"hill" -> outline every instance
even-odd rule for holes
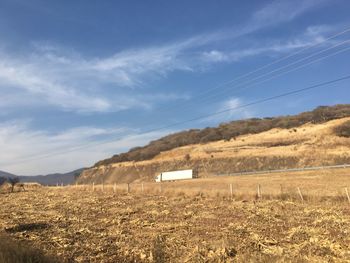
[[[78,180],[80,182],[120,182],[151,181],[157,173],[164,171],[192,168],[198,170],[199,176],[204,177],[225,173],[261,170],[297,168],[311,166],[332,165],[350,163],[350,140],[349,136],[350,116],[350,105],[337,105],[332,107],[320,107],[311,112],[307,112],[292,116],[258,119],[250,119],[225,123],[216,128],[208,128],[201,130],[192,130],[173,134],[152,142],[146,146],[130,150],[128,153],[117,155],[109,159],[99,162],[93,167],[84,171]],[[127,161],[121,161],[126,157]]]
[[[202,144],[222,140],[227,140],[234,139],[239,136],[249,134],[255,134],[270,130],[274,128],[278,128],[289,129],[297,127],[307,123],[314,123],[312,124],[323,123],[332,120],[346,117],[350,117],[350,104],[344,105],[337,105],[329,107],[325,106],[321,106],[310,112],[305,112],[292,116],[270,117],[261,119],[259,118],[254,118],[243,120],[234,121],[227,123],[223,123],[216,127],[210,127],[203,129],[194,129],[177,133],[171,134],[160,139],[151,142],[147,145],[143,147],[137,147],[130,150],[126,153],[122,153],[96,163],[95,166],[105,165],[128,161],[138,161],[149,160],[164,151],[167,151],[179,147],[194,144]]]
[[[28,176],[19,176],[21,181],[24,182],[35,182],[39,183],[43,185],[53,185],[60,184],[67,185],[72,184],[74,183],[76,179],[84,169],[82,168],[66,173],[58,173],[46,175]]]
[[[60,184],[67,185],[72,184],[74,183],[76,179],[84,169],[82,168],[66,173],[58,173],[45,175],[27,176],[19,176],[9,173],[1,171],[0,172],[0,177],[19,177],[20,181],[23,182],[34,182],[39,183],[43,185],[53,185]]]

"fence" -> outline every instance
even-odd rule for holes
[[[215,196],[220,196],[235,199],[270,199],[275,198],[290,199],[297,199],[303,202],[309,201],[312,199],[323,199],[328,198],[344,200],[350,203],[350,165],[311,167],[300,169],[289,169],[296,173],[285,173],[286,170],[274,170],[273,173],[266,173],[264,176],[261,172],[247,176],[234,176],[202,178],[190,180],[157,183],[155,182],[149,182],[125,184],[95,184],[70,186],[69,188],[79,189],[98,193],[103,192],[110,194],[128,194],[177,195],[182,194],[192,196],[200,195]],[[349,168],[347,169],[337,169],[339,168]]]

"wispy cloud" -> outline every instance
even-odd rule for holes
[[[31,129],[28,121],[14,121],[0,124],[0,169],[22,175],[60,172],[64,172],[76,169],[82,167],[89,167],[97,161],[133,147],[142,145],[169,132],[170,131],[155,132],[139,135],[138,136],[135,130],[123,127],[106,128],[86,127],[76,127],[61,132],[51,133],[41,130],[35,130]],[[100,144],[105,142],[109,137],[112,142]],[[48,157],[41,159],[40,157],[48,155]],[[69,151],[74,148],[76,151]]]
[[[59,76],[53,76],[44,65],[36,65],[35,61],[27,62],[6,59],[3,56],[0,65],[0,82],[1,87],[9,87],[21,89],[29,93],[45,99],[48,103],[60,106],[65,109],[76,109],[80,111],[104,111],[109,109],[110,105],[105,99],[96,97],[91,97],[81,93],[74,89],[59,82]]]
[[[326,1],[306,0],[284,1],[275,1],[252,14],[251,18],[237,28],[199,35],[186,39],[166,44],[134,49],[126,49],[106,57],[89,57],[68,49],[45,43],[36,43],[34,49],[26,56],[9,55],[4,52],[0,53],[0,89],[18,89],[25,92],[28,102],[40,100],[39,105],[44,104],[52,105],[69,111],[84,112],[97,112],[116,111],[139,107],[144,108],[150,108],[152,101],[137,100],[136,95],[129,90],[129,96],[124,88],[136,88],[155,78],[164,78],[170,73],[176,71],[194,71],[205,67],[205,63],[236,61],[244,57],[256,55],[266,52],[280,52],[304,46],[311,43],[293,42],[282,45],[276,44],[268,47],[256,48],[226,52],[215,49],[205,50],[207,46],[211,46],[221,41],[228,40],[248,34],[265,27],[291,20]],[[19,103],[22,101],[14,99],[9,101],[6,105]],[[311,33],[320,34],[315,27]],[[109,90],[108,97],[104,92],[105,88]]]
[[[283,22],[292,20],[304,13],[315,8],[315,7],[320,6],[330,1],[324,0],[296,0],[292,1],[286,0],[275,0],[254,13],[252,17],[252,24],[256,24],[258,25],[265,24],[263,25],[275,24],[279,22]]]
[[[262,55],[269,56],[277,54],[284,53],[292,52],[298,49],[309,47],[322,43],[325,39],[324,35],[334,31],[333,27],[322,25],[317,26],[311,26],[306,29],[302,34],[289,39],[260,40],[259,45],[248,48],[231,50],[227,50],[223,51],[214,49],[209,51],[202,52],[201,56],[203,61],[210,62],[235,62],[251,57]],[[334,44],[335,41],[329,41],[324,45]]]
[[[255,111],[250,108],[245,108],[241,107],[246,103],[243,98],[235,97],[231,97],[214,105],[213,109],[210,110],[213,112],[221,112],[226,111],[223,113],[211,116],[201,120],[200,122],[210,124],[216,125],[221,122],[226,122],[239,119],[243,119],[250,118],[254,116],[254,112]]]

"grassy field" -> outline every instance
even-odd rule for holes
[[[129,184],[129,193],[164,194],[168,196],[173,195],[184,194],[192,196],[197,195],[203,195],[213,197],[231,197],[231,186],[232,188],[232,197],[236,200],[255,200],[260,185],[260,192],[262,199],[285,199],[294,200],[301,199],[300,192],[304,199],[311,201],[318,201],[326,199],[339,200],[347,200],[345,187],[350,194],[350,168],[342,168],[340,169],[329,169],[313,171],[306,171],[283,173],[277,173],[253,175],[231,176],[225,176],[205,178],[201,178],[192,180],[157,183],[153,182],[135,183]],[[90,185],[77,185],[76,188],[87,191],[103,191],[112,192],[116,189],[119,192],[127,192],[128,188],[127,184],[107,184],[103,186],[100,184]]]
[[[350,205],[342,191],[350,182],[349,168],[330,171],[287,174],[283,176],[279,174],[271,175],[199,179],[187,182],[163,184],[161,194],[157,184],[145,184],[143,194],[140,185],[130,185],[130,193],[126,194],[126,185],[118,185],[115,194],[112,186],[105,186],[104,191],[98,185],[92,192],[92,186],[64,187],[44,187],[11,194],[4,193],[0,195],[2,202],[0,209],[0,229],[13,238],[28,241],[34,246],[48,253],[59,256],[64,262],[345,262],[350,261]],[[256,184],[261,184],[262,199],[256,200]],[[295,187],[300,187],[305,199],[303,203],[296,193]],[[234,186],[234,191],[242,191],[234,194],[231,200],[229,186],[231,182]],[[285,192],[281,194],[281,183]]]

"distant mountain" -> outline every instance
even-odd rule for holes
[[[66,173],[58,173],[45,175],[29,176],[18,176],[21,182],[35,182],[39,183],[43,185],[54,185],[59,184],[59,185],[63,184],[64,185],[73,184],[75,181],[76,177],[80,175],[80,173],[85,169],[83,168]],[[15,177],[16,175],[2,171],[0,171],[0,177]]]
[[[15,177],[16,175],[2,171],[0,171],[0,177]]]

